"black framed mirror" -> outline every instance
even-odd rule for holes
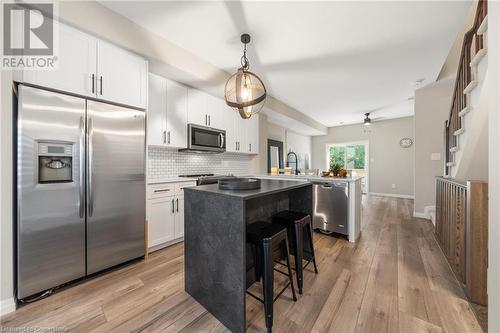
[[[271,173],[271,168],[276,167],[279,169],[282,169],[284,164],[283,159],[283,142],[275,140],[269,139],[268,140],[268,173]]]

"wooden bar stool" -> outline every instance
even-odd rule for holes
[[[262,277],[263,289],[263,299],[247,291],[248,294],[264,304],[266,326],[268,332],[272,332],[273,318],[273,304],[289,286],[292,288],[293,301],[297,300],[295,292],[289,258],[287,232],[285,227],[275,224],[259,221],[246,226],[246,232],[247,242],[253,244],[257,250],[256,261],[255,259],[257,273],[257,277]],[[280,292],[274,298],[274,270],[288,277],[288,282]],[[283,258],[284,256],[288,270],[288,274],[274,268],[275,262]]]
[[[289,238],[291,239],[291,251],[295,260],[295,268],[299,294],[302,294],[303,286],[303,270],[312,262],[314,266],[314,272],[318,274],[313,244],[313,234],[312,223],[310,215],[300,212],[286,210],[278,213],[273,216],[273,224],[277,224],[287,228]],[[303,267],[302,263],[305,258],[307,262]],[[304,252],[307,256],[304,258]],[[307,236],[306,241],[304,236]]]

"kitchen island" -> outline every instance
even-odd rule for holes
[[[312,185],[307,182],[299,182],[287,180],[276,180],[262,179],[260,189],[243,191],[220,190],[217,184],[193,187],[184,189],[185,221],[185,290],[229,329],[233,332],[244,332],[246,328],[245,295],[247,285],[252,283],[252,274],[247,274],[247,270],[251,270],[252,259],[246,245],[246,225],[258,221],[271,221],[272,215],[283,210],[294,210],[312,214]]]

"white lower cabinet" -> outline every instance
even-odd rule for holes
[[[184,236],[184,200],[183,187],[195,186],[197,182],[189,181],[188,182],[170,183],[149,185],[147,191],[147,207],[146,212],[148,223],[148,245],[149,249],[154,250],[167,246],[181,240]]]
[[[181,197],[176,198],[176,209],[175,226],[174,231],[176,239],[177,238],[184,237],[184,201],[183,196]]]
[[[154,247],[172,240],[175,238],[174,215],[172,205],[173,207],[172,197],[166,197],[158,199],[149,199],[147,204],[148,236],[148,247]]]

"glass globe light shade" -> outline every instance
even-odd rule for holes
[[[253,115],[261,111],[264,105],[266,97],[266,89],[261,79],[253,73],[242,67],[227,80],[224,91],[224,98],[227,105],[239,112],[240,116],[244,119],[248,119]]]

